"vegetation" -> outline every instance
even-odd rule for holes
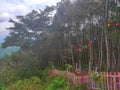
[[[44,10],[40,10],[38,11],[34,10],[26,15],[22,16],[17,16],[17,21],[10,19],[9,22],[14,24],[14,27],[7,28],[10,30],[10,35],[6,37],[5,41],[2,46],[4,48],[11,46],[17,46],[21,48],[18,52],[14,53],[10,56],[5,56],[0,62],[0,89],[3,90],[69,90],[74,88],[77,90],[87,90],[85,85],[78,87],[72,87],[69,82],[62,77],[55,78],[51,78],[47,76],[46,69],[51,65],[52,68],[57,68],[71,70],[73,67],[85,69],[90,69],[94,67],[97,67],[99,71],[112,71],[112,70],[116,71],[120,71],[120,55],[119,57],[120,49],[120,16],[120,8],[117,3],[120,3],[120,1],[115,2],[114,0],[110,0],[110,2],[106,2],[109,0],[76,0],[72,3],[71,0],[61,0],[61,2],[57,3],[57,6],[46,7]],[[100,77],[95,75],[92,76],[96,79]]]
[[[33,57],[36,58],[36,61],[41,61],[41,65],[44,65],[41,67],[45,67],[47,66],[51,63],[55,66],[60,67],[64,67],[64,64],[69,64],[73,66],[77,63],[79,67],[84,67],[85,64],[89,65],[89,64],[94,67],[98,66],[97,67],[99,71],[104,70],[110,70],[108,71],[114,70],[118,71],[120,66],[119,65],[119,56],[120,40],[119,33],[120,35],[119,18],[119,10],[120,12],[118,5],[115,1],[112,1],[112,0],[108,2],[104,0],[99,1],[97,0],[77,0],[73,2],[69,0],[62,0],[61,2],[57,3],[57,6],[53,6],[49,7],[48,6],[43,10],[36,11],[34,10],[24,16],[17,16],[17,21],[10,19],[9,22],[14,24],[14,27],[7,28],[10,30],[10,35],[5,39],[5,43],[3,43],[3,47],[12,46],[19,46],[24,52],[28,52],[34,53]],[[106,69],[103,67],[107,65]]]
[[[21,57],[20,52],[13,54],[12,56],[8,56],[4,57],[4,59],[5,60],[1,61],[0,67],[1,65],[0,74],[0,90],[72,90],[70,89],[74,88],[69,81],[68,81],[62,76],[56,77],[52,77],[47,74],[48,70],[46,67],[46,69],[42,68],[42,69],[37,67],[37,62],[30,61],[30,58],[29,61],[30,62],[24,61],[21,60],[21,61],[17,63],[16,61],[15,63],[15,58],[16,60],[19,59]],[[32,66],[29,66],[30,64]],[[22,54],[23,56],[23,51]],[[28,56],[24,56],[26,57]],[[27,64],[28,66],[26,66]],[[75,87],[77,88],[79,87]],[[79,89],[75,89],[77,90]],[[26,59],[28,60],[27,58]]]

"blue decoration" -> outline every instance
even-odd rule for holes
[[[96,37],[94,37],[93,39],[95,42],[96,38]]]
[[[85,48],[85,46],[82,46],[82,48]]]
[[[107,19],[105,19],[104,18],[103,23],[106,23],[107,21]]]

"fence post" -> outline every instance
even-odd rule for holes
[[[116,88],[117,85],[116,84],[116,72],[114,72],[113,78],[114,90],[118,90]]]
[[[112,77],[113,79],[112,74],[110,71],[109,75],[110,79],[110,86],[109,84],[110,88],[108,89],[113,90],[112,88],[114,87],[112,87],[113,83],[112,85]]]
[[[118,72],[118,80],[119,90],[120,90],[120,72]]]
[[[118,73],[114,72],[115,73],[110,72],[105,72],[107,73],[103,72],[100,72],[100,82],[99,83],[93,80],[94,79],[87,75],[76,76],[74,73],[66,72],[64,74],[67,79],[71,82],[72,82],[73,85],[77,85],[87,83],[88,87],[91,88],[97,88],[98,87],[102,89],[100,90],[120,90],[120,72],[116,72]],[[62,72],[55,69],[50,72],[55,76],[60,76]]]
[[[75,86],[76,84],[76,76],[73,72],[72,74],[72,78],[73,76],[72,82]]]
[[[103,89],[103,85],[104,79],[103,72],[100,72],[100,77],[102,81],[100,82],[101,88],[102,89]]]
[[[104,73],[104,89],[107,90],[107,81],[106,72],[102,72]]]
[[[106,75],[107,81],[107,89],[110,90],[109,87],[110,89],[109,84],[109,73],[107,71]]]

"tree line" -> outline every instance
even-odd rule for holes
[[[99,71],[104,70],[114,70],[118,71],[120,66],[119,64],[120,62],[120,54],[119,56],[120,50],[120,9],[119,5],[120,1],[119,0],[113,1],[115,0],[76,0],[73,2],[70,0],[60,0],[62,1],[58,2],[56,6],[47,6],[44,10],[38,9],[40,10],[33,10],[27,14],[23,16],[17,16],[15,17],[19,20],[16,21],[12,19],[9,20],[9,22],[14,24],[14,27],[11,27],[7,29],[10,30],[10,35],[5,39],[5,43],[3,43],[3,47],[12,46],[19,46],[21,49],[21,51],[27,54],[31,57],[34,57],[34,59],[39,65],[39,67],[45,67],[51,64],[52,64],[58,67],[64,67],[66,63],[67,64],[71,64],[72,66],[76,66],[80,68],[93,68],[97,67]],[[21,62],[18,59],[17,62]]]

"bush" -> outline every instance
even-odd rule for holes
[[[76,87],[74,87],[75,89],[73,90],[88,90],[87,85],[86,84],[82,84]]]
[[[11,85],[7,88],[4,90],[44,90],[42,84],[42,82],[40,78],[35,76],[36,77],[32,77],[29,79],[19,80],[14,84]]]
[[[47,90],[71,90],[70,87],[71,89],[70,84],[70,83],[66,81],[66,79],[62,77],[58,77],[54,79],[49,86],[46,86],[48,87],[44,89]]]

